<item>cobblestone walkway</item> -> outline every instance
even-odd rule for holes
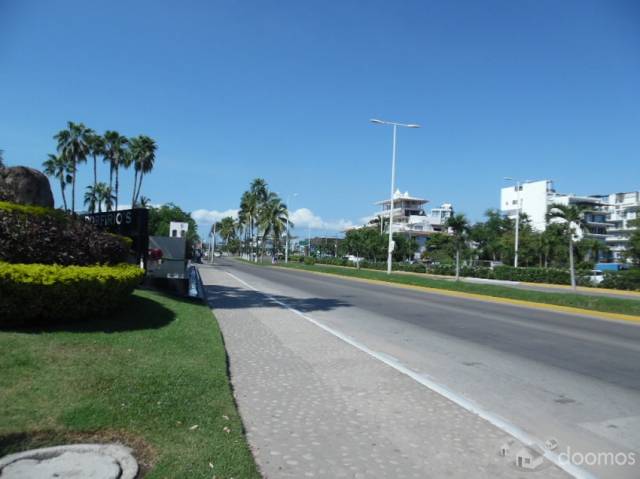
[[[202,268],[201,273],[208,297],[220,324],[229,356],[231,377],[235,394],[253,452],[266,478],[293,478],[316,477],[330,478],[521,477],[565,477],[563,472],[548,463],[534,473],[516,469],[513,461],[498,454],[501,445],[511,440],[507,434],[434,392],[277,304],[218,269]]]

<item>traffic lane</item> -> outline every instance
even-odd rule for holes
[[[302,291],[313,297],[339,301],[341,307],[350,306],[412,324],[437,333],[551,366],[587,376],[614,385],[640,391],[640,326],[502,304],[442,295],[434,293],[354,281],[332,276],[321,276],[302,271],[253,266],[227,260],[222,263],[227,268],[234,268],[247,274]],[[335,321],[349,322],[349,314],[338,316]],[[311,304],[300,310],[312,313],[313,308]]]

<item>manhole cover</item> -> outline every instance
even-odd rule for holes
[[[129,448],[116,444],[78,444],[45,448],[32,450],[6,456],[0,459],[0,479],[134,479],[138,471],[138,465]]]

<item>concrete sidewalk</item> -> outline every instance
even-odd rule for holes
[[[510,448],[511,457],[500,457],[499,448],[513,439],[496,427],[371,356],[339,339],[218,268],[201,268],[201,274],[207,295],[220,324],[229,356],[231,377],[237,402],[257,461],[264,475],[269,478],[338,477],[415,478],[438,477],[567,477],[563,471],[547,462],[534,472],[519,470],[514,464],[514,455],[521,446],[515,441]]]

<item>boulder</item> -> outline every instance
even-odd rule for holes
[[[0,168],[0,200],[11,201],[19,204],[43,206],[44,207],[54,207],[54,202],[49,180],[44,174],[35,169],[21,166]]]

